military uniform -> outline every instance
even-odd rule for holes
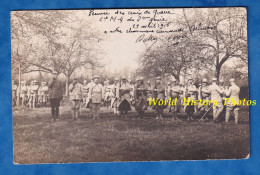
[[[109,83],[109,81],[107,81],[105,86],[104,87],[104,102],[106,107],[109,107],[111,104],[111,100],[113,97],[114,96],[113,91],[113,85],[112,87]]]
[[[18,104],[16,104],[17,96],[17,91],[18,87],[13,81],[12,84],[12,105],[14,106]]]
[[[169,89],[169,93],[168,91],[169,97],[170,97],[172,101],[176,99],[177,99],[176,104],[177,105],[171,105],[170,111],[171,111],[173,115],[173,119],[176,120],[180,120],[177,117],[177,113],[179,109],[179,108],[181,105],[181,101],[179,97],[180,89],[180,87],[176,84],[176,80],[175,77],[172,81],[171,87]]]
[[[23,101],[21,102],[22,104],[23,107],[26,100],[27,100],[27,96],[28,86],[26,85],[26,81],[22,81],[21,83],[21,87],[19,88],[18,86],[18,91],[20,88],[20,92],[17,93],[19,93],[18,98],[19,98]]]
[[[91,104],[90,105],[91,109],[91,113],[93,117],[93,119],[98,119],[99,117],[100,110],[101,104],[104,98],[104,89],[102,85],[98,83],[93,83],[91,87],[90,86],[89,95]],[[93,79],[97,78],[99,79],[98,75],[97,77],[96,75]]]
[[[60,101],[62,100],[62,96],[63,88],[61,82],[57,79],[53,79],[49,84],[49,93],[50,103],[51,109],[52,119],[55,120],[58,118],[59,112]],[[55,74],[54,72],[53,74]]]
[[[120,84],[117,78],[115,80],[116,82],[112,85],[111,86],[113,94],[111,101],[111,107],[113,108],[114,112],[114,114],[118,114],[118,109],[119,99],[120,101],[119,96],[119,92]]]
[[[130,88],[131,88],[129,83],[125,82],[125,83],[123,82],[120,87],[119,90],[119,95],[120,99],[118,105],[118,111],[119,111],[121,115],[126,115],[131,109],[130,92]],[[123,78],[122,80],[124,80]]]
[[[29,104],[30,108],[35,108],[36,100],[37,102],[38,92],[39,87],[36,83],[38,82],[35,80],[34,80],[32,85],[28,88],[29,100]]]
[[[193,84],[193,80],[192,83],[187,85],[185,94],[186,100],[187,101],[189,101],[196,100],[197,90],[196,86]],[[187,103],[185,103],[184,109],[188,116],[188,120],[193,120],[193,115],[195,111],[195,106],[193,105],[187,105]],[[193,79],[189,79],[189,81],[191,80]]]
[[[216,120],[222,111],[223,109],[222,97],[221,95],[223,92],[220,87],[216,84],[216,78],[212,78],[213,84],[209,86],[209,90],[211,94],[211,100],[217,101],[217,105],[213,108],[213,120],[216,121]]]
[[[48,85],[47,87],[46,82],[42,82],[42,86],[39,88],[38,92],[39,102],[40,102],[42,107],[46,107],[47,101],[48,89]]]
[[[135,106],[136,111],[140,114],[142,114],[147,108],[147,89],[144,83],[143,83],[143,79],[140,78],[136,84],[134,88],[134,92]],[[142,82],[140,82],[141,80]],[[140,117],[142,117],[141,115]]]
[[[76,84],[73,83],[69,85],[70,99],[70,100],[72,104],[72,112],[74,120],[77,120],[79,116],[79,112],[81,104],[83,97],[83,88],[82,84],[81,84],[77,82],[76,83]]]
[[[235,81],[232,77],[230,80],[230,83],[232,83],[228,90],[226,92],[226,96],[231,99],[228,102],[227,100],[226,109],[226,113],[225,122],[228,122],[230,117],[230,113],[233,109],[234,111],[235,119],[235,123],[238,124],[239,110],[239,106],[238,106],[235,104],[231,104],[232,99],[233,100],[235,101],[239,101],[239,99],[240,87],[237,86],[234,81]]]
[[[154,95],[153,95],[156,101],[157,97],[158,99],[158,103],[161,100],[165,100],[165,87],[161,82],[157,82],[154,87],[153,89]],[[160,105],[157,103],[154,107],[154,108],[156,112],[156,119],[163,119],[163,110],[168,107],[165,105]],[[157,77],[156,80],[161,80],[161,78],[159,77]]]

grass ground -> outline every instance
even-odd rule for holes
[[[229,124],[206,122],[198,122],[198,119],[190,122],[185,120],[185,116],[181,116],[182,121],[176,122],[167,116],[162,120],[155,120],[154,112],[148,111],[144,119],[138,119],[138,115],[134,112],[130,112],[127,118],[113,115],[111,109],[102,108],[101,120],[90,120],[88,109],[82,109],[79,121],[74,121],[71,119],[70,112],[68,107],[61,107],[61,116],[57,122],[51,122],[50,117],[50,108],[38,109],[19,108],[15,107],[13,111],[13,128],[14,150],[14,162],[22,164],[41,163],[96,162],[131,161],[148,161],[171,160],[187,160],[210,159],[234,159],[245,158],[249,153],[249,114],[247,109],[240,110],[240,125],[234,125],[232,120]]]

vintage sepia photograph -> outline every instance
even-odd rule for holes
[[[249,107],[256,105],[256,101],[249,98],[248,71],[247,10],[243,7],[225,7],[221,8],[169,8],[58,10],[27,10],[11,12],[11,53],[12,75],[13,145],[13,160],[15,164],[71,163],[149,161],[207,160],[226,159],[246,159],[250,157],[250,142]]]

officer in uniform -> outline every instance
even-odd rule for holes
[[[80,114],[79,113],[80,108],[83,97],[83,88],[82,84],[79,83],[77,78],[76,77],[70,85],[69,84],[70,100],[72,104],[72,115],[74,120],[77,120]]]
[[[205,78],[203,78],[202,81],[202,83],[200,87],[199,86],[198,95],[198,99],[202,99],[200,100],[205,101],[203,100],[207,101],[205,100],[209,101],[210,97],[210,93],[207,79]],[[208,119],[208,115],[207,115],[209,108],[210,110],[209,105],[204,105],[202,104],[198,106],[199,111],[202,112],[207,113],[202,115],[206,115],[205,118],[207,121]]]
[[[188,84],[186,88],[184,89],[186,89],[185,93],[185,97],[187,98],[187,100],[193,101],[191,100],[196,100],[197,90],[196,86],[195,86],[192,78],[189,78],[188,80]],[[188,106],[186,102],[184,109],[185,107],[185,112],[186,112],[188,116],[188,120],[191,121],[189,120],[193,120],[193,115],[195,111],[195,106],[189,104]]]
[[[114,114],[118,114],[118,110],[119,98],[119,93],[120,83],[118,78],[115,78],[114,83],[115,84],[111,85],[113,94],[113,96],[111,100],[111,107],[113,108]]]
[[[57,78],[58,75],[56,71],[53,71],[52,74],[52,79],[48,86],[49,90],[49,94],[51,110],[52,119],[54,122],[58,118],[59,112],[60,101],[61,101],[63,97],[62,96],[63,88],[61,83]]]
[[[170,109],[170,110],[172,113],[173,120],[175,120],[179,121],[178,116],[177,118],[177,113],[179,108],[181,104],[180,105],[181,101],[179,97],[180,89],[180,88],[177,83],[177,80],[173,77],[171,84],[171,87],[170,87],[168,92],[169,96],[171,99],[172,100],[178,99],[177,100],[176,105],[172,105]]]
[[[144,111],[147,110],[147,89],[144,83],[143,78],[144,77],[140,77],[137,82],[134,88],[135,92],[134,90],[135,107],[136,111],[140,114],[142,114],[138,116],[142,119]]]
[[[120,85],[119,92],[119,98],[120,100],[118,106],[118,110],[120,114],[125,116],[126,118],[126,114],[131,110],[130,91],[131,88],[129,83],[128,83],[126,78],[124,76],[122,79],[121,87]]]
[[[29,88],[29,104],[30,108],[35,108],[35,104],[36,104],[39,86],[37,85],[37,81],[35,80],[31,82],[33,83],[32,84]]]
[[[16,85],[14,80],[12,80],[12,105],[14,106],[18,104],[16,104],[17,96],[17,92],[18,86]]]
[[[216,121],[221,113],[223,109],[222,97],[221,94],[223,94],[224,90],[223,92],[220,87],[215,83],[217,83],[217,79],[216,78],[212,78],[212,85],[209,86],[209,91],[211,94],[211,100],[217,101],[217,107],[216,105],[213,109],[213,119],[216,123]]]
[[[235,82],[235,80],[236,79],[232,78],[230,80],[230,86],[226,92],[225,91],[227,98],[230,98],[229,102],[228,100],[227,102],[226,111],[225,122],[228,123],[230,117],[230,113],[233,109],[234,113],[235,119],[235,124],[238,124],[239,110],[239,106],[235,105],[236,104],[231,104],[231,100],[237,101],[239,100],[240,87],[237,86]]]
[[[165,88],[161,81],[161,77],[156,77],[156,80],[155,85],[153,89],[154,95],[153,95],[156,100],[158,97],[158,101],[163,100],[165,100]],[[160,105],[157,103],[154,107],[154,108],[156,112],[156,117],[157,121],[159,119],[163,119],[163,110],[168,106],[164,105]]]
[[[84,80],[83,83],[82,87],[83,89],[83,103],[87,104],[86,103],[89,89],[88,85],[87,80]]]
[[[90,88],[89,93],[91,110],[91,114],[93,118],[94,119],[98,119],[99,117],[101,104],[104,100],[104,90],[103,86],[99,83],[99,76],[94,76],[93,79],[93,83],[91,87]]]
[[[39,101],[41,103],[41,107],[46,107],[47,103],[48,85],[47,87],[46,82],[42,82],[40,87],[38,91]]]

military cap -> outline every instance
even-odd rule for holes
[[[170,80],[169,82],[167,82],[168,85],[172,85],[171,84]]]
[[[207,81],[206,77],[205,79],[204,77],[202,80],[203,83],[206,83]]]
[[[147,81],[147,84],[150,84],[150,81]]]
[[[47,83],[43,81],[42,84],[46,84]]]
[[[217,81],[217,78],[213,77],[212,80],[213,81]]]
[[[120,79],[117,77],[114,79],[117,81]]]
[[[52,74],[57,74],[57,71],[52,71]]]
[[[24,81],[21,81],[22,84],[27,82],[23,80]]]
[[[223,83],[225,81],[222,79],[218,81],[221,83]]]
[[[93,80],[97,78],[98,79],[100,78],[98,77],[100,76],[97,75],[93,76],[92,80],[93,78]]]
[[[120,78],[123,80],[127,80],[127,78],[125,77]]]
[[[143,77],[139,77],[138,80],[139,81],[143,81],[145,79]]]
[[[236,80],[233,78],[232,78],[228,81],[233,82]]]
[[[161,80],[161,77],[156,77],[156,80]]]

